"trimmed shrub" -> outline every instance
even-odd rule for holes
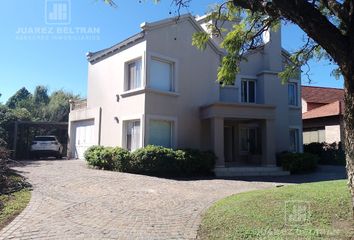
[[[108,153],[109,149],[102,146],[92,146],[85,151],[84,156],[89,165],[94,166],[100,169],[109,169],[108,164],[109,160],[106,158],[111,158]]]
[[[143,173],[147,174],[156,175],[173,176],[180,172],[180,169],[177,163],[177,159],[175,151],[171,149],[158,146],[149,145],[144,148],[138,149],[132,153],[132,160],[130,164],[129,172],[139,173]]]
[[[129,151],[119,147],[116,147],[112,149],[112,156],[113,170],[121,172],[125,172],[129,170],[130,167],[131,155]]]
[[[289,171],[293,174],[294,173],[301,173],[310,172],[314,171],[317,167],[318,160],[319,160],[318,156],[313,154],[307,153],[291,153],[287,152],[289,153],[284,153],[279,156],[280,163],[284,170]]]
[[[176,153],[178,161],[179,166],[180,166],[182,172],[186,175],[208,175],[212,173],[212,169],[214,168],[216,157],[214,153],[210,151],[201,151],[193,149],[185,149],[183,150],[177,150]]]
[[[110,147],[94,146],[89,148],[85,153],[85,158],[89,165],[94,166],[100,169],[143,174],[168,177],[205,175],[211,173],[215,163],[216,157],[212,152],[205,152],[191,149],[181,150],[175,150],[158,146],[149,145],[148,147],[138,149],[132,153],[124,149],[118,147],[114,148]]]
[[[100,169],[119,171],[125,171],[129,168],[130,154],[128,151],[118,147],[113,148],[111,147],[96,146],[92,146],[84,154],[85,158],[89,165],[94,166]]]

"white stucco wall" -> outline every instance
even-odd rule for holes
[[[119,51],[113,55],[94,64],[89,64],[88,71],[88,91],[87,98],[88,108],[101,108],[101,144],[107,146],[122,146],[122,137],[123,121],[130,119],[141,119],[142,144],[147,144],[148,135],[146,136],[149,119],[158,117],[170,119],[174,119],[176,123],[177,147],[186,148],[200,148],[205,138],[200,117],[200,107],[220,101],[219,85],[216,81],[217,75],[217,69],[220,63],[220,57],[209,44],[203,52],[192,46],[192,34],[197,30],[189,19],[184,19],[178,23],[148,30],[145,35],[145,39],[128,48]],[[288,106],[288,96],[287,85],[282,85],[277,73],[281,71],[283,67],[280,30],[276,32],[271,32],[271,40],[263,49],[247,56],[249,61],[241,63],[241,71],[237,78],[233,89],[238,96],[240,89],[239,84],[241,79],[250,77],[257,80],[257,103],[275,105],[276,152],[280,152],[289,149],[289,128],[298,128],[302,137],[301,106],[295,107]],[[149,60],[154,56],[174,61],[175,65],[175,73],[176,93],[168,94],[149,90]],[[139,57],[143,58],[143,89],[128,95],[124,95],[125,63]],[[297,79],[299,88],[301,81]]]
[[[144,113],[145,99],[144,94],[138,94],[128,97],[123,98],[120,96],[124,91],[125,68],[126,62],[139,58],[145,59],[146,49],[146,40],[131,47],[119,52],[112,56],[93,64],[89,63],[88,82],[88,93],[87,100],[88,108],[97,107],[102,107],[101,144],[107,146],[122,146],[122,136],[123,120],[130,118],[136,119],[138,118],[142,118]],[[144,60],[143,62],[143,74],[145,71]],[[117,95],[119,95],[119,101],[117,101]],[[118,117],[118,122],[114,119]]]

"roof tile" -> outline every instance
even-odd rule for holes
[[[320,87],[306,86],[302,86],[302,97],[306,102],[317,103],[331,103],[337,101],[342,101],[344,98],[344,91],[343,89],[333,88]]]

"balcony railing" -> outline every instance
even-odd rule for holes
[[[83,109],[87,108],[87,100],[85,99],[83,100],[70,100],[70,110],[72,111],[76,110]]]

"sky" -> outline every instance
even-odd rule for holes
[[[163,0],[158,4],[154,4],[152,0],[116,0],[118,7],[113,8],[103,4],[101,0],[24,0],[10,1],[0,0],[0,15],[1,28],[0,33],[0,94],[1,92],[0,102],[5,103],[18,89],[25,87],[32,92],[37,85],[47,86],[50,92],[61,89],[77,94],[84,98],[86,94],[87,84],[87,67],[86,52],[94,52],[109,47],[140,31],[140,23],[145,22],[152,22],[175,15],[175,9],[171,4],[171,0]],[[324,62],[317,62],[313,61],[310,65],[311,69],[311,85],[332,87],[343,88],[343,80],[336,80],[330,74],[334,66]],[[296,26],[288,24],[282,27],[282,44],[285,49],[293,52],[302,42],[304,33]],[[219,0],[192,0],[190,6],[187,11],[194,15],[202,15],[207,12],[209,6]],[[303,84],[308,85],[307,78],[303,76]]]

